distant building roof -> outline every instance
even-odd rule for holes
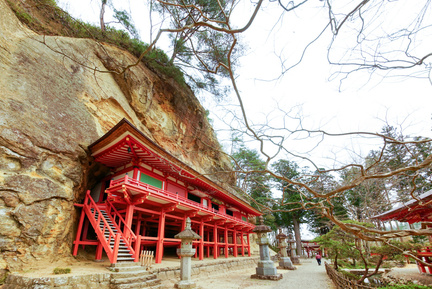
[[[401,204],[396,207],[381,214],[371,217],[374,219],[378,219],[384,221],[397,220],[403,222],[407,222],[410,224],[419,222],[432,221],[432,190],[429,190],[418,197],[405,203]]]

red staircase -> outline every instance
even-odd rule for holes
[[[84,214],[85,214],[96,233],[98,240],[102,246],[112,264],[123,261],[133,261],[138,262],[139,258],[139,240],[137,240],[136,236],[126,223],[123,218],[114,207],[111,203],[96,204],[90,195],[90,191],[87,191],[83,206],[81,219],[83,220]],[[74,242],[75,246],[73,254],[76,255],[80,244],[85,244],[85,242],[79,240],[82,228],[82,222],[80,219],[80,225],[78,229],[76,241]],[[137,248],[133,249],[133,242]]]

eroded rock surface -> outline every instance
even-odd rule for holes
[[[112,46],[85,39],[38,35],[21,24],[4,0],[0,0],[0,124],[0,272],[20,270],[35,260],[45,259],[54,260],[70,254],[77,216],[73,204],[82,200],[86,189],[107,171],[89,159],[87,147],[125,117],[152,139],[176,157],[201,173],[211,173],[230,170],[229,160],[211,147],[219,147],[202,107],[189,89],[181,87],[172,80],[161,78],[141,64],[120,75],[105,72],[136,62],[136,58],[129,53]],[[208,176],[221,184],[234,182],[231,174]]]

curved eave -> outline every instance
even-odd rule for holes
[[[89,146],[92,155],[96,161],[112,168],[120,167],[132,162],[133,159],[137,159],[141,162],[146,163],[170,176],[202,189],[208,194],[228,203],[233,204],[246,213],[257,216],[262,215],[262,213],[252,207],[244,201],[230,193],[206,177],[202,175],[179,160],[160,147],[146,136],[128,121],[123,119],[102,137]]]
[[[393,209],[387,211],[383,213],[372,217],[372,219],[378,219],[382,221],[397,220],[403,222],[413,223],[425,221],[432,221],[432,204],[429,202],[432,202],[432,189],[420,195],[417,200],[411,200]]]

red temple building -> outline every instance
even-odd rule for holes
[[[124,119],[89,147],[93,159],[111,169],[111,173],[86,194],[84,203],[75,205],[82,208],[73,252],[76,256],[80,245],[96,245],[96,259],[101,259],[104,250],[111,263],[122,261],[139,261],[139,252],[143,249],[155,251],[155,263],[161,263],[165,252],[175,252],[181,241],[173,236],[184,230],[187,217],[191,218],[193,230],[203,237],[194,243],[199,260],[212,257],[216,259],[221,255],[227,256],[251,255],[249,234],[256,225],[248,222],[249,218],[262,215],[246,202],[175,158],[148,138],[128,121]]]
[[[310,254],[317,253],[322,254],[320,247],[320,246],[318,243],[307,240],[301,240],[302,245],[302,249],[307,252],[306,253],[308,258],[312,257],[312,255]]]
[[[378,219],[382,221],[389,221],[396,220],[400,222],[407,222],[410,224],[417,223],[421,222],[423,228],[432,227],[432,189],[420,195],[417,199],[411,200],[396,207],[379,215],[374,216],[373,219]],[[430,274],[432,274],[432,248],[427,247],[417,252],[417,257],[430,264],[429,266],[418,263],[419,271],[422,273],[426,273],[426,266]],[[429,241],[432,242],[431,236],[429,236]]]

